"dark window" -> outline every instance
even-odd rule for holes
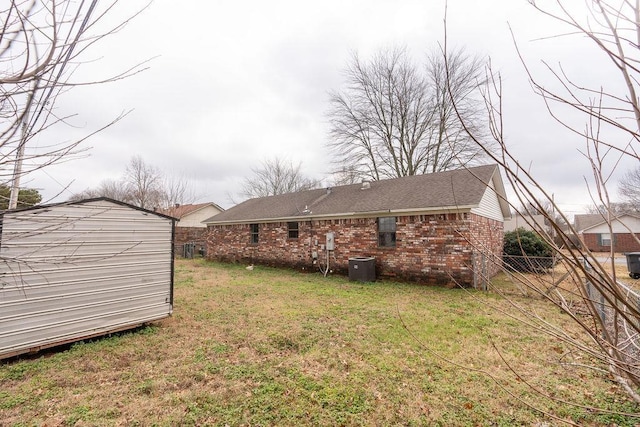
[[[378,243],[380,247],[396,247],[396,217],[379,217],[378,220]]]
[[[299,236],[299,227],[298,222],[288,222],[288,237],[291,239],[297,239]]]
[[[251,243],[253,244],[257,244],[259,240],[259,225],[257,224],[250,224],[251,238]]]
[[[611,246],[613,241],[614,245],[616,242],[616,236],[614,235],[612,240],[612,237],[610,233],[601,233],[597,235],[598,244],[601,246]]]

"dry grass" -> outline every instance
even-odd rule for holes
[[[582,425],[636,425],[640,418],[601,414],[562,401],[626,412],[638,412],[638,408],[626,400],[613,383],[595,371],[564,364],[571,356],[564,344],[526,327],[513,316],[520,316],[511,303],[491,293],[431,288],[388,282],[358,284],[339,277],[332,278],[257,267],[251,272],[240,266],[213,264],[200,261],[177,261],[174,316],[143,329],[65,348],[30,358],[5,361],[0,367],[0,426],[135,425],[433,425],[556,425],[559,421],[544,413]],[[578,334],[570,320],[541,299],[514,295],[512,302]],[[498,286],[509,287],[509,282],[498,280]]]

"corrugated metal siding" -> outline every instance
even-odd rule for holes
[[[504,218],[500,205],[499,199],[495,191],[493,181],[491,181],[487,187],[477,208],[472,209],[471,212],[481,216],[503,222]]]
[[[61,205],[19,212],[8,212],[3,216],[0,246],[0,356],[20,353],[85,337],[122,329],[167,316],[172,312],[172,220],[127,206],[102,200],[70,205]]]

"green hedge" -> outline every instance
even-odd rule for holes
[[[505,255],[520,256],[543,257],[551,257],[553,253],[551,246],[536,233],[523,228],[519,228],[513,231],[506,232],[504,236],[504,244],[503,251]]]
[[[506,232],[504,238],[503,257],[503,261],[506,267],[511,270],[523,272],[542,273],[553,267],[555,261],[551,246],[535,232],[520,228],[510,232]]]

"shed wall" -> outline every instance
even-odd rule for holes
[[[4,213],[0,241],[0,357],[7,356],[131,327],[167,316],[172,312],[173,268],[172,253],[173,220],[112,202],[99,200],[91,202]]]

